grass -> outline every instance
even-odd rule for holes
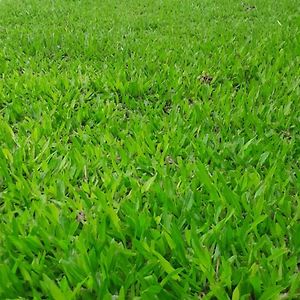
[[[300,299],[300,162],[300,10],[297,0],[259,0],[244,4],[240,1],[176,0],[87,0],[83,1],[43,0],[1,0],[0,6],[0,299],[227,299]]]

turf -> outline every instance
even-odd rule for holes
[[[300,162],[300,8],[297,0],[260,0],[248,2],[221,0],[102,0],[67,1],[57,0],[1,0],[0,5],[0,299],[227,299],[300,299],[300,293]]]

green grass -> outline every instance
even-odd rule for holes
[[[0,299],[164,299],[300,299],[300,67],[300,9],[298,0],[259,0],[246,3],[230,0],[125,0],[42,0],[0,0]]]

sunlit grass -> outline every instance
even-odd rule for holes
[[[292,0],[277,1],[261,0],[246,3],[238,1],[154,0],[71,1],[1,0],[0,5],[0,299],[227,299],[300,299],[300,203],[299,199],[300,115],[300,11],[298,1]]]

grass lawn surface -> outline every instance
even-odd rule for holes
[[[57,300],[88,299],[146,299],[234,299],[300,299],[300,6],[298,0],[260,0],[247,2],[228,0],[51,0],[0,0],[0,299],[52,299]]]

